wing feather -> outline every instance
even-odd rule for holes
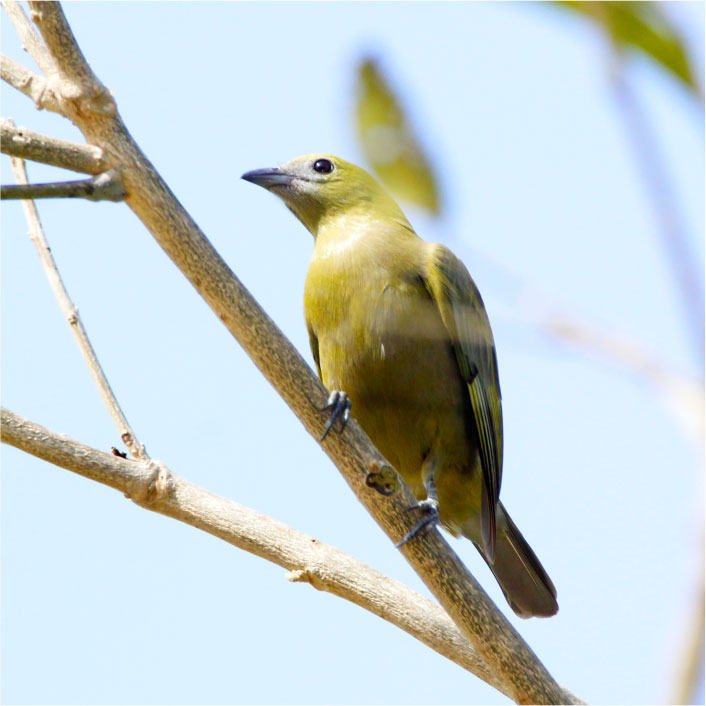
[[[471,421],[477,432],[485,492],[482,501],[481,524],[484,547],[490,561],[494,559],[496,526],[496,510],[501,486],[503,443],[501,397],[495,349],[491,328],[480,293],[462,262],[450,251],[442,245],[431,244],[424,277],[425,286],[436,303],[451,339],[461,375],[466,383],[473,417]]]
[[[318,339],[311,326],[307,321],[307,328],[310,342],[310,346],[312,353],[316,366],[318,375],[321,380],[322,378],[319,353]]]

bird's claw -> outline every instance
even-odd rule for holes
[[[432,526],[436,526],[439,522],[439,505],[438,500],[432,498],[428,498],[409,508],[408,511],[421,510],[422,516],[418,522],[395,546],[399,548],[417,536],[423,530]]]
[[[322,442],[334,426],[335,422],[340,419],[340,428],[336,430],[339,434],[343,432],[350,417],[351,403],[346,393],[342,391],[331,391],[326,406],[320,411],[331,410],[321,440]]]

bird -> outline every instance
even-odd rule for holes
[[[385,458],[394,466],[417,498],[421,519],[399,544],[416,540],[423,528],[438,523],[456,537],[462,535],[472,541],[495,576],[512,610],[521,618],[553,616],[558,610],[555,586],[500,501],[503,455],[503,423],[496,351],[489,320],[479,291],[463,263],[446,246],[420,239],[392,196],[365,170],[333,155],[312,153],[277,167],[248,171],[241,177],[277,195],[314,237],[314,248],[304,287],[304,312],[313,356],[320,379],[330,392],[328,407],[332,412],[326,426],[324,437],[338,416],[345,425],[350,411]]]

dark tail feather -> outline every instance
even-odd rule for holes
[[[533,551],[500,503],[497,509],[498,519],[494,563],[490,563],[481,550],[483,555],[501,587],[509,604],[517,615],[522,618],[537,617],[548,617],[557,613],[556,589]]]

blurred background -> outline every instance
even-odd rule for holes
[[[238,179],[243,172],[314,152],[332,153],[370,169],[394,191],[421,237],[446,244],[464,261],[483,294],[495,334],[504,404],[506,443],[502,498],[557,585],[560,613],[549,620],[516,619],[472,544],[453,540],[451,544],[558,681],[589,703],[703,703],[703,515],[704,3],[158,3],[65,3],[64,10],[82,50],[100,79],[113,91],[127,128],[236,274],[313,366],[302,311],[303,284],[313,241],[277,198]],[[4,446],[2,450],[2,701],[6,703],[503,704],[508,699],[394,627],[340,599],[286,581],[285,571],[180,523],[144,511],[109,489]],[[125,412],[148,451],[180,476],[330,543],[427,595],[423,585],[352,495],[336,469],[124,204],[42,200],[38,206],[54,256]],[[2,206],[2,404],[32,420],[103,450],[120,443],[43,276],[18,201]],[[40,133],[83,142],[77,129],[2,84],[3,115]],[[35,70],[6,17],[2,17],[2,51]],[[30,181],[71,179],[77,176],[30,163]],[[14,182],[7,157],[2,157],[2,183]]]

